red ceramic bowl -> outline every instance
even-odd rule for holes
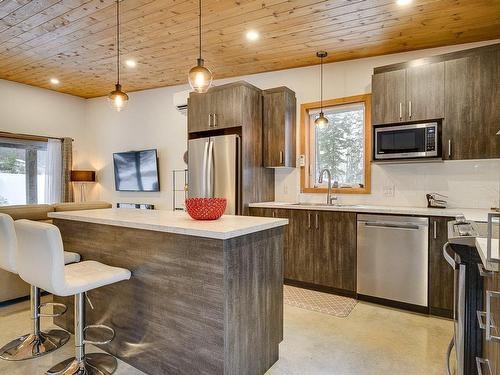
[[[195,220],[215,220],[220,218],[223,214],[226,208],[227,200],[224,198],[190,198],[186,199],[185,203],[188,214]]]

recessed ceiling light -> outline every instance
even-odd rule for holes
[[[254,30],[249,30],[251,31],[247,31],[246,36],[247,39],[251,41],[254,41],[258,39],[259,38],[259,34],[258,32]]]
[[[130,60],[126,60],[125,63],[127,67],[132,68],[136,67],[137,64],[136,61],[129,59]]]
[[[56,78],[51,78],[50,81],[51,84],[57,85],[61,82]]]
[[[401,6],[407,5],[411,3],[413,1],[411,0],[397,0],[396,3]]]

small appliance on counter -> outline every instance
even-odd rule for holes
[[[426,195],[427,203],[427,207],[430,208],[446,208],[447,206],[447,201],[440,198],[447,198],[447,196],[442,195],[438,193],[429,193],[427,194]]]

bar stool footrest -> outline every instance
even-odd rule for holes
[[[101,324],[96,324],[92,325],[88,325],[83,329],[84,335],[85,338],[85,334],[88,329],[102,329],[111,332],[112,337],[110,339],[103,341],[94,341],[85,339],[83,340],[83,344],[104,345],[108,344],[109,343],[114,339],[116,334],[114,329],[108,326]]]
[[[44,303],[40,304],[40,309],[44,307],[51,306],[55,306],[62,307],[63,309],[63,311],[59,313],[47,314],[43,313],[39,313],[38,316],[39,317],[50,317],[54,318],[55,317],[59,317],[63,315],[67,312],[68,307],[65,304],[61,303],[49,302]]]

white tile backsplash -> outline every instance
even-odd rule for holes
[[[372,164],[372,189],[371,194],[339,194],[339,199],[342,204],[366,204],[426,207],[425,193],[436,192],[447,196],[448,207],[487,208],[499,205],[500,187],[500,159],[486,160],[449,161],[425,163],[391,164]],[[298,169],[277,169],[276,174],[276,200],[288,202],[302,201],[311,202],[322,202],[326,199],[324,194],[300,194]]]

